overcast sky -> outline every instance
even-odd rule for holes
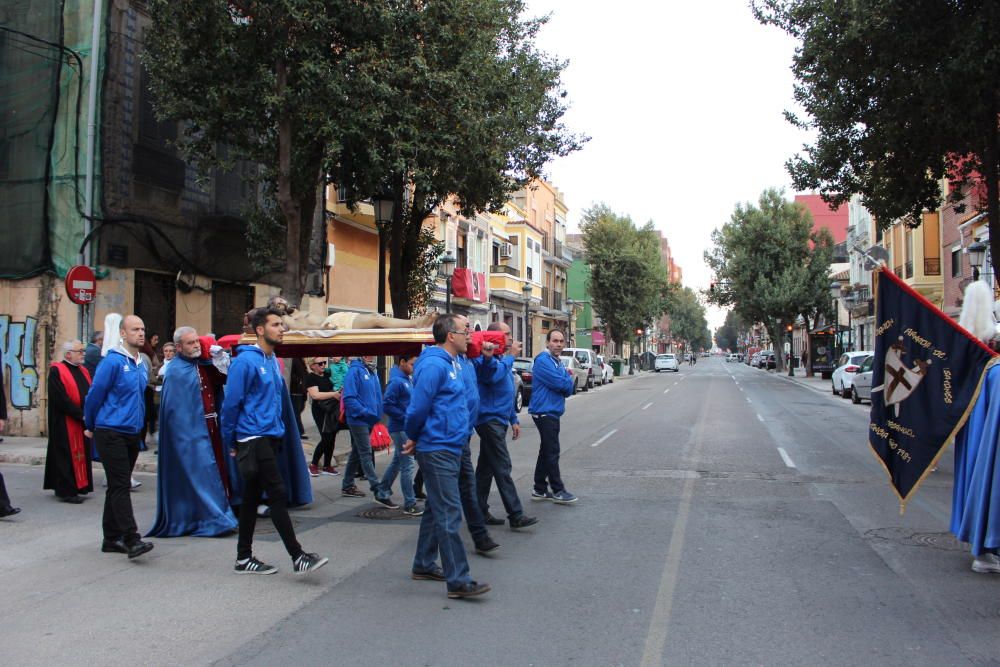
[[[526,0],[530,16],[553,15],[539,37],[540,48],[570,63],[563,78],[571,109],[564,119],[571,129],[593,137],[579,153],[553,162],[548,169],[549,179],[563,192],[570,211],[570,229],[575,232],[582,211],[600,201],[642,225],[651,219],[669,240],[676,261],[682,266],[684,285],[705,290],[712,278],[703,258],[712,230],[726,223],[737,202],[755,201],[766,187],[783,187],[790,196],[793,190],[784,164],[810,137],[785,122],[782,112],[792,107],[793,78],[789,69],[796,42],[781,31],[754,21],[747,0],[705,0],[701,2],[618,0]],[[722,324],[725,313],[714,309],[707,314],[712,330]]]

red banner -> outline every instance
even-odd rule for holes
[[[488,302],[488,286],[486,282],[486,274],[482,273],[474,272],[467,268],[455,268],[452,280],[452,293],[454,297],[484,303]]]

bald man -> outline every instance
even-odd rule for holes
[[[152,543],[142,541],[136,525],[130,495],[131,473],[138,456],[141,431],[145,423],[145,403],[144,396],[150,370],[142,361],[139,352],[145,341],[145,329],[143,321],[134,314],[122,319],[120,326],[120,343],[111,349],[97,369],[91,388],[86,397],[84,408],[85,435],[93,438],[106,474],[108,487],[106,493],[103,518],[103,552],[126,554],[130,560],[142,555],[154,548]]]

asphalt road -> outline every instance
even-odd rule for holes
[[[1000,577],[971,573],[968,553],[947,534],[951,486],[950,455],[903,515],[866,443],[867,409],[777,375],[712,358],[672,374],[648,374],[574,397],[562,422],[563,478],[581,501],[571,507],[527,500],[538,437],[529,419],[522,439],[511,445],[517,483],[528,511],[540,517],[540,525],[528,531],[493,530],[502,547],[494,557],[470,556],[473,578],[491,583],[493,592],[473,601],[447,600],[443,584],[408,579],[418,521],[361,519],[372,503],[339,497],[339,478],[316,479],[317,502],[293,515],[304,547],[331,557],[329,566],[308,577],[295,577],[269,522],[259,524],[256,553],[283,569],[276,577],[237,577],[230,573],[236,538],[156,540],[156,550],[136,562],[99,552],[100,499],[69,507],[41,494],[41,469],[9,465],[3,469],[13,496],[26,511],[15,521],[0,521],[0,582],[5,610],[0,652],[4,665],[49,664],[69,658],[104,664],[201,664],[610,665],[711,664],[908,665],[1000,664]],[[143,476],[144,486],[134,496],[140,526],[149,526],[155,510],[155,476]]]

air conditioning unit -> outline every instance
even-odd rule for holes
[[[499,254],[500,258],[510,259],[513,255],[513,246],[510,242],[505,242],[500,244],[499,250]]]

